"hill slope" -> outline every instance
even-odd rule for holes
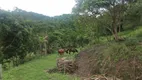
[[[56,67],[56,58],[58,57],[57,54],[53,54],[45,57],[41,57],[43,58],[37,59],[32,61],[19,66],[20,67],[13,68],[9,70],[4,72],[3,75],[3,80],[78,80],[78,79],[72,76],[66,75],[60,73],[56,73],[50,74],[46,73],[46,70]]]

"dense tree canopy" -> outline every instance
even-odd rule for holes
[[[94,17],[92,18],[95,19],[96,24],[102,24],[101,27],[105,28],[109,31],[114,35],[115,40],[119,40],[120,37],[118,36],[118,32],[120,32],[122,28],[123,30],[124,25],[123,25],[125,21],[124,20],[126,16],[129,16],[126,14],[130,14],[126,12],[129,10],[130,6],[134,8],[133,4],[140,4],[138,0],[76,0],[77,4],[76,5],[73,9],[74,14],[75,13],[83,16],[86,15],[90,17]],[[138,7],[139,6],[135,7],[138,8]],[[136,11],[131,11],[134,12]],[[140,17],[140,14],[139,15]]]
[[[17,8],[13,11],[9,12],[10,11],[0,10],[0,52],[1,58],[0,56],[0,60],[2,63],[4,59],[11,59],[20,58],[22,63],[27,54],[34,53],[34,54],[41,53],[40,51],[46,51],[46,54],[53,52],[60,48],[71,47],[77,47],[84,46],[84,41],[86,45],[89,42],[85,42],[88,40],[82,35],[78,36],[79,33],[80,35],[78,27],[77,28],[75,24],[74,26],[75,15],[69,14],[65,14],[61,16],[50,17],[35,13],[31,12],[27,12],[23,10]],[[45,37],[48,36],[48,39],[46,43],[45,41]]]
[[[73,9],[73,14],[64,14],[60,16],[50,17],[44,15],[31,12],[28,12],[17,8],[16,7],[14,11],[9,11],[1,10],[0,8],[0,62],[4,62],[6,60],[12,59],[13,61],[16,57],[16,59],[20,59],[20,62],[23,63],[26,56],[33,53],[36,54],[48,54],[58,50],[60,48],[65,48],[72,47],[76,48],[79,47],[83,47],[90,44],[99,43],[102,38],[106,36],[109,41],[108,37],[112,35],[116,41],[118,41],[122,39],[119,35],[118,33],[127,30],[132,30],[137,27],[142,25],[142,4],[141,0],[76,0],[77,3]],[[48,36],[47,40],[44,38]]]

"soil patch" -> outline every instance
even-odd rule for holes
[[[106,44],[108,45],[101,44],[103,45],[99,44],[101,45],[96,45],[91,48],[86,49],[80,52],[76,58],[76,61],[75,61],[78,68],[78,69],[74,72],[80,76],[89,77],[95,75],[102,75],[102,74],[108,77],[116,77],[122,80],[142,80],[142,61],[141,59],[142,55],[140,51],[138,50],[130,50],[129,47],[128,47],[123,44],[115,44],[115,47],[114,45]],[[121,46],[118,46],[119,45]]]

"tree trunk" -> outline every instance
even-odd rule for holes
[[[40,43],[40,54],[42,54],[42,49],[43,51],[42,47],[42,43]]]
[[[16,65],[14,66],[18,66],[19,65],[18,60],[18,56],[14,57],[16,58]]]
[[[2,64],[0,64],[0,80],[2,80]]]
[[[45,50],[45,56],[47,53],[47,47],[46,42],[44,42]]]
[[[120,40],[119,39],[117,28],[118,27],[114,27],[114,34],[113,34],[116,41]]]
[[[117,31],[118,27],[119,19],[118,20],[119,14],[117,13],[119,13],[117,9],[118,9],[117,5],[116,7],[114,2],[114,4],[114,8],[112,10],[112,16],[111,14],[112,20],[112,26],[114,39],[117,41],[119,40],[118,33],[118,29]]]
[[[113,34],[115,40],[118,41],[119,39],[118,35],[117,26],[116,14],[114,13],[113,17],[112,15],[112,19],[113,21],[112,22]]]

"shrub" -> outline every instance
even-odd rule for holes
[[[95,47],[87,49],[86,50],[81,52],[77,58],[77,63],[79,68],[77,72],[81,75],[93,74],[107,74],[107,76],[114,76],[123,80],[136,80],[136,78],[138,78],[137,80],[142,80],[142,76],[141,78],[142,72],[142,49],[141,51],[142,46],[140,46],[133,44],[127,44],[131,42],[129,40],[128,42],[114,43],[105,44],[98,46],[96,45]],[[132,48],[133,45],[135,45],[135,49]],[[137,41],[134,40],[134,43],[137,43]]]

